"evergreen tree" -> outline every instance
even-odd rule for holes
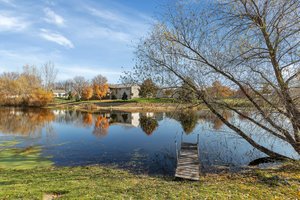
[[[158,88],[155,84],[151,79],[146,79],[142,84],[139,90],[139,95],[142,97],[147,98],[151,97],[155,97],[157,92]]]

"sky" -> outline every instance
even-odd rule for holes
[[[24,65],[34,65],[39,67],[49,61],[53,62],[58,71],[58,80],[66,80],[78,76],[83,76],[88,79],[90,79],[99,74],[105,75],[110,83],[118,83],[121,72],[131,69],[134,65],[134,47],[142,36],[146,36],[155,20],[154,19],[155,13],[159,7],[159,0],[25,0],[0,0],[0,73],[10,71],[21,71]]]

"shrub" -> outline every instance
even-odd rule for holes
[[[126,92],[124,92],[122,98],[122,100],[128,100],[128,94],[127,96]]]
[[[27,105],[32,106],[44,106],[53,101],[53,94],[50,92],[46,91],[42,89],[35,89],[37,90],[33,91],[31,95],[29,95],[27,99],[24,99],[24,103]]]

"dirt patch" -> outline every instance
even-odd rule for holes
[[[50,192],[43,194],[43,195],[42,199],[45,200],[52,200],[61,198],[64,194],[69,193],[66,191],[59,191],[57,192]]]

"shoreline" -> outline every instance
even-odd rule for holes
[[[174,111],[195,110],[193,111],[202,110],[209,110],[205,104],[201,103],[185,103],[179,102],[174,99],[162,98],[141,98],[126,100],[97,100],[79,101],[55,98],[53,102],[48,104],[44,106],[15,106],[1,106],[4,107],[9,107],[32,108],[60,109],[77,110],[87,112],[110,111],[138,112],[170,112]],[[243,100],[239,99],[238,100],[228,99],[227,102],[237,109],[244,110],[248,109],[250,112],[251,108],[250,105],[246,104]]]
[[[178,112],[190,110],[196,111],[205,110],[210,111],[204,104],[196,105],[192,104],[174,103],[148,103],[122,102],[111,102],[89,101],[81,101],[77,102],[73,102],[65,103],[55,103],[44,106],[39,107],[35,106],[11,106],[13,105],[8,106],[0,105],[0,108],[13,108],[36,109],[51,109],[72,110],[76,110],[84,112],[90,112],[111,111],[136,112],[171,112],[178,111]],[[235,108],[240,110],[249,109],[249,107],[243,106],[236,106]]]
[[[64,104],[55,104],[49,105],[43,108],[54,109],[73,109],[87,112],[108,111],[114,111],[135,112],[167,112],[187,110],[201,110],[205,109],[205,107],[201,105],[202,106],[194,106],[190,104],[168,103],[147,103],[123,102],[98,102],[93,101],[89,102],[75,102]]]

